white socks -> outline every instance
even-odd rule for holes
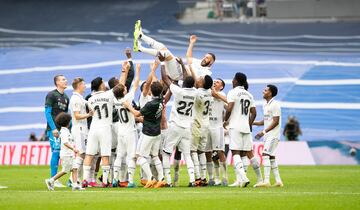
[[[199,155],[199,159],[201,171],[201,178],[202,180],[206,179],[207,171],[207,162],[205,153],[204,152],[200,154]]]
[[[241,160],[240,155],[234,155],[233,157],[234,163],[234,167],[236,171],[237,179],[238,182],[243,182],[248,181],[248,178],[247,178],[244,170],[242,161]]]
[[[142,40],[152,48],[156,50],[157,51],[163,50],[165,47],[166,49],[165,45],[155,40],[150,37],[143,34],[142,34],[140,38]]]
[[[91,174],[91,166],[89,166],[83,165],[83,179],[89,182],[91,177],[90,178]]]
[[[208,162],[207,161],[206,166],[209,176],[209,180],[214,180],[214,166],[212,162]]]
[[[191,152],[191,155],[192,161],[194,165],[195,178],[198,179],[200,179],[200,171],[199,160],[197,152]]]
[[[263,182],[263,180],[262,176],[259,162],[257,158],[256,157],[252,157],[254,158],[250,159],[251,164],[257,177],[257,183],[259,183]]]
[[[188,173],[190,180],[191,184],[193,182],[195,182],[194,168],[194,164],[191,157],[189,153],[183,153],[185,160],[187,165]]]
[[[276,183],[278,183],[282,182],[280,176],[277,163],[276,160],[277,159],[272,159],[270,160],[271,164],[271,168],[275,178]]]
[[[270,172],[271,168],[270,161],[270,157],[268,156],[263,156],[263,160],[264,172],[264,182],[266,183],[270,183]]]
[[[162,164],[158,156],[156,156],[152,158],[152,160],[155,166],[157,173],[157,175],[158,181],[162,181],[164,178],[164,174]]]
[[[247,156],[245,156],[241,157],[241,158],[243,165],[243,167],[246,174],[249,164],[249,160]]]
[[[152,179],[152,175],[150,167],[148,162],[147,159],[146,159],[143,157],[139,157],[138,159],[138,163],[145,174],[147,178],[147,180],[151,180]]]
[[[171,180],[170,163],[170,155],[167,153],[163,152],[162,155],[163,164],[163,168],[167,184],[171,184]]]
[[[110,166],[108,165],[106,166],[102,166],[102,173],[103,171],[102,181],[105,185],[106,184],[108,183],[108,179],[110,172]]]
[[[227,166],[226,162],[220,162],[220,169],[223,179],[228,180],[227,167]]]
[[[127,171],[128,175],[128,179],[129,183],[133,183],[134,182],[133,180],[136,168],[136,163],[134,158],[133,158],[129,160],[128,165]]]

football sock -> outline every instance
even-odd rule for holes
[[[170,155],[167,153],[163,152],[162,154],[163,168],[167,184],[171,184],[171,180],[170,163]]]
[[[263,156],[263,160],[264,172],[264,182],[266,183],[270,183],[270,175],[271,167],[270,160],[269,156]]]
[[[91,170],[91,166],[89,166],[83,165],[83,179],[89,182],[91,177],[90,176]]]
[[[280,173],[279,175],[278,165],[275,159],[272,159],[270,160],[271,164],[271,168],[275,178],[275,181],[278,182],[276,183],[281,182]]]
[[[257,177],[257,183],[263,182],[263,180],[262,176],[259,162],[257,158],[256,157],[252,157],[254,158],[250,159],[250,161]]]
[[[108,179],[110,171],[110,166],[108,165],[106,166],[102,166],[102,174],[103,172],[102,177],[102,181],[105,185],[106,184],[108,183]]]
[[[195,177],[196,179],[200,179],[200,169],[198,156],[197,152],[191,152],[191,156],[194,167]]]
[[[234,167],[237,172],[236,174],[237,176],[237,181],[242,181],[240,182],[247,180],[247,178],[244,170],[242,161],[241,160],[240,155],[234,155],[233,157],[234,163]]]
[[[206,168],[208,172],[209,176],[209,180],[214,180],[214,167],[212,162],[207,162],[206,164]]]
[[[201,171],[201,177],[202,181],[204,179],[206,179],[207,171],[207,164],[206,157],[205,153],[201,153],[200,155],[199,153],[199,159]]]
[[[152,160],[155,166],[157,173],[158,181],[162,181],[164,178],[164,174],[162,164],[158,156],[154,157],[153,156]]]
[[[133,183],[134,181],[133,179],[135,174],[136,168],[136,163],[134,159],[131,159],[129,162],[129,164],[127,168],[128,175],[128,179],[129,183]],[[122,180],[126,181],[126,177],[124,174],[124,179]],[[125,163],[125,167],[126,169],[126,165]]]
[[[223,179],[224,179],[228,180],[227,167],[227,166],[226,162],[220,162],[220,169]]]
[[[157,41],[146,35],[142,34],[141,35],[140,39],[142,40],[152,48],[156,50],[157,51],[163,50],[165,47],[166,49],[165,45]]]
[[[139,157],[138,159],[138,163],[142,169],[144,174],[146,175],[147,179],[147,180],[151,180],[152,176],[151,170],[148,162],[147,159],[146,159],[143,157]]]
[[[246,174],[247,172],[247,171],[249,164],[248,157],[246,156],[242,156],[244,157],[241,157],[243,165],[243,167]]]
[[[193,182],[195,182],[194,167],[194,165],[191,157],[189,153],[185,154],[184,152],[184,156],[187,166],[188,173],[190,180],[191,184]]]

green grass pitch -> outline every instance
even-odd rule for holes
[[[158,189],[144,189],[140,187],[133,189],[116,188],[100,189],[89,188],[82,192],[72,192],[70,188],[55,189],[57,190],[49,193],[43,180],[49,175],[49,167],[40,167],[0,166],[0,185],[9,187],[5,189],[0,189],[0,210],[11,209],[24,209],[28,210],[37,209],[126,209],[222,209],[264,209],[268,210],[275,209],[351,209],[349,210],[360,209],[360,166],[280,166],[280,172],[285,186],[281,188],[252,188],[255,178],[253,170],[249,167],[248,175],[252,182],[250,187],[244,188],[216,187],[186,188],[188,178],[185,167],[181,167],[181,187]],[[231,166],[229,172],[229,183],[234,182],[234,174]],[[60,180],[65,184],[67,177],[64,177]]]

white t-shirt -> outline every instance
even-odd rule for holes
[[[142,92],[140,95],[139,103],[140,109],[144,107],[146,103],[152,100],[152,96],[150,95],[148,95],[144,96]]]
[[[220,100],[221,99],[214,98],[212,102],[209,111],[210,128],[215,128],[222,127],[223,125],[223,120],[225,108],[224,109],[225,104],[224,101]],[[226,96],[224,92],[219,92],[220,95]]]
[[[169,121],[174,123],[179,126],[185,128],[190,128],[193,120],[193,114],[194,104],[197,94],[197,90],[194,88],[181,88],[176,85],[172,84],[170,86],[170,90],[172,93],[174,97],[173,106],[172,105]]]
[[[192,61],[191,67],[192,67],[195,72],[195,73],[197,77],[201,77],[207,75],[211,76],[212,72],[209,70],[212,68],[208,67],[205,67],[201,66],[201,60],[199,59],[193,58]]]
[[[209,127],[209,112],[213,99],[210,88],[206,90],[204,88],[200,88],[196,90],[198,93],[195,102],[195,119],[199,122],[201,126],[205,127]]]
[[[87,102],[82,95],[76,92],[74,92],[70,99],[70,104],[69,104],[71,112],[72,120],[72,129],[76,129],[84,133],[88,133],[87,122],[87,120],[86,119],[78,120],[75,119],[74,112],[77,111],[81,114],[86,114],[86,106]]]
[[[74,151],[65,146],[65,143],[67,143],[71,145],[72,146],[74,146],[74,140],[71,133],[70,133],[69,129],[65,127],[61,127],[60,132],[61,149],[60,150],[60,157],[72,157],[74,155]]]
[[[279,116],[279,124],[274,128],[270,131],[265,134],[265,138],[268,139],[268,138],[272,139],[277,138],[275,139],[280,139],[280,135],[281,119],[281,107],[278,101],[273,98],[268,102],[263,105],[264,119],[264,129],[265,129],[270,126],[273,121],[273,117]]]
[[[88,103],[90,109],[93,110],[94,114],[92,118],[91,126],[90,129],[98,127],[109,126],[107,125],[112,125],[113,117],[112,115],[113,111],[113,107],[115,98],[112,89],[105,92],[103,91],[96,92],[89,98]]]
[[[122,98],[115,103],[115,107],[117,108],[119,116],[119,125],[118,132],[124,134],[125,134],[128,132],[136,130],[135,119],[134,115],[126,108],[121,104],[126,101],[130,103],[134,100],[135,94],[135,90],[133,89],[129,92]]]
[[[234,102],[233,110],[232,111],[229,120],[229,128],[231,128],[243,133],[251,133],[249,122],[250,108],[255,106],[254,100],[252,94],[245,90],[243,86],[238,86],[228,92],[227,99],[228,103]]]

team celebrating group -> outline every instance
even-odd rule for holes
[[[150,66],[150,72],[147,79],[140,87],[140,98],[138,104],[134,101],[136,93],[139,88],[141,66],[132,62],[130,48],[125,51],[128,60],[123,62],[120,78],[113,77],[108,82],[108,88],[100,76],[91,81],[91,94],[84,98],[86,86],[84,79],[78,77],[73,80],[72,85],[74,91],[70,101],[64,91],[67,87],[67,79],[62,75],[55,75],[54,80],[56,89],[48,93],[45,104],[45,114],[47,121],[47,132],[52,150],[51,165],[51,178],[44,180],[49,190],[63,186],[58,179],[71,171],[70,184],[73,190],[83,190],[87,187],[136,187],[134,177],[137,165],[140,166],[141,184],[146,188],[176,187],[179,182],[179,164],[181,159],[185,159],[189,180],[188,187],[203,186],[217,186],[246,187],[250,182],[247,176],[247,168],[250,163],[257,177],[255,187],[283,186],[275,157],[275,151],[280,138],[281,112],[279,102],[274,99],[278,91],[275,85],[267,85],[263,92],[264,103],[263,108],[264,115],[262,121],[256,121],[256,108],[253,96],[248,90],[249,85],[245,74],[237,72],[232,81],[233,88],[226,94],[222,92],[226,83],[221,79],[212,79],[211,65],[215,62],[215,54],[207,53],[202,60],[193,58],[193,50],[197,37],[192,34],[186,56],[186,66],[181,58],[175,57],[166,46],[143,33],[140,19],[135,23],[134,38],[134,51],[149,54],[155,57],[154,61]],[[264,138],[263,161],[264,179],[262,175],[259,160],[253,155],[252,125],[265,127],[254,138]],[[226,131],[230,138],[229,148],[231,151],[236,179],[233,184],[228,185],[228,176],[224,138]],[[175,151],[174,165],[175,173],[172,179],[170,158]],[[102,170],[101,185],[97,184],[96,180],[100,165]],[[275,185],[270,185],[270,174],[271,170],[275,178]],[[156,72],[160,65],[161,79],[157,79]],[[62,171],[57,173],[59,159],[61,159]],[[168,120],[166,108],[172,106]],[[147,44],[150,48],[143,47],[143,43]]]

